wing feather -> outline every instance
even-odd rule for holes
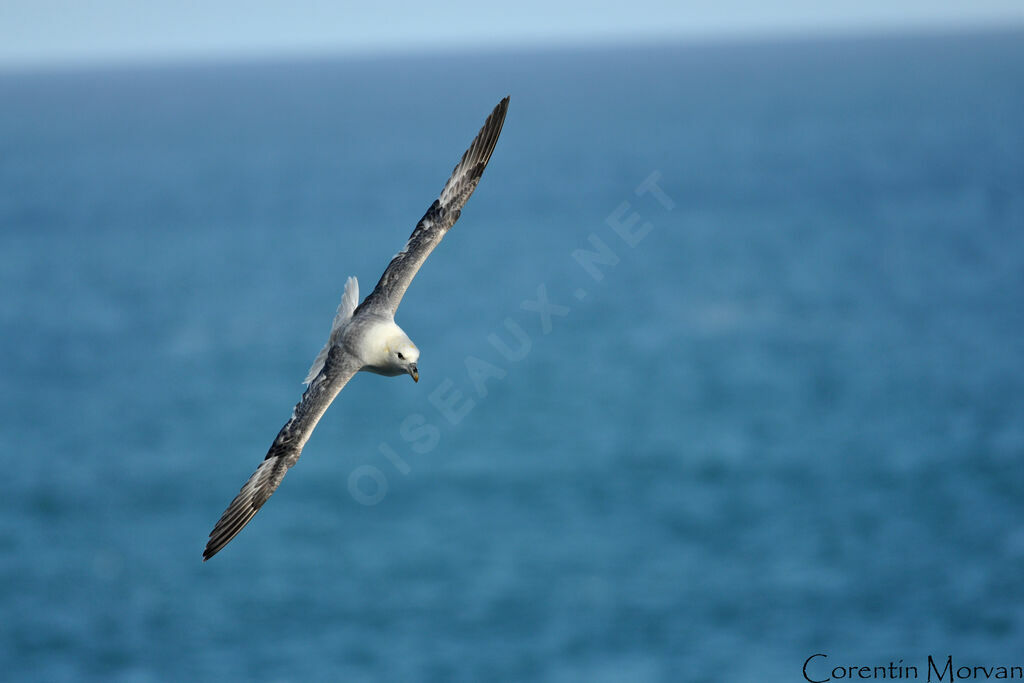
[[[337,395],[361,366],[361,362],[339,346],[332,346],[328,351],[323,368],[312,381],[293,411],[292,416],[279,432],[262,463],[250,477],[224,512],[212,531],[203,555],[204,562],[216,554],[242,530],[279,486],[289,468],[295,464],[320,418]]]
[[[365,307],[394,315],[408,287],[424,261],[458,219],[465,204],[475,189],[493,152],[507,113],[509,97],[505,97],[494,109],[450,176],[439,196],[431,205],[412,233],[404,248],[392,259],[375,288],[357,309],[356,314]]]

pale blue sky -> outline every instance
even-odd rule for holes
[[[1024,25],[1024,0],[760,0],[617,0],[611,3],[598,0],[502,0],[461,0],[439,4],[432,2],[353,3],[334,0],[39,0],[0,0],[0,66],[64,63],[182,59],[459,48],[480,45],[561,44],[677,37],[692,39],[772,34],[810,34],[833,32]]]

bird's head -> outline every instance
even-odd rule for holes
[[[402,372],[409,374],[417,383],[419,378],[417,364],[420,353],[418,349],[403,331],[393,337],[388,344],[389,360],[391,365]]]

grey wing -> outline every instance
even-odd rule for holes
[[[289,468],[294,465],[319,420],[337,395],[361,366],[361,362],[338,345],[330,349],[324,367],[311,383],[296,406],[291,417],[277,435],[263,462],[251,476],[225,511],[213,529],[203,554],[204,562],[217,553],[240,532],[278,487]]]
[[[373,291],[357,309],[356,314],[365,307],[371,310],[384,310],[394,315],[408,287],[424,261],[458,219],[463,207],[475,189],[493,152],[507,112],[509,97],[505,97],[494,109],[456,167],[439,195],[416,226],[404,248],[394,256]]]

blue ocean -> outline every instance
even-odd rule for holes
[[[73,681],[802,681],[804,665],[816,681],[845,666],[915,666],[924,681],[928,656],[960,666],[1024,665],[1024,33],[999,33],[588,47],[4,72],[0,80],[0,432],[4,446],[0,506],[0,667],[4,680]],[[492,107],[508,93],[512,100],[502,136],[477,192],[410,288],[396,319],[421,349],[420,382],[361,373],[341,392],[274,497],[230,546],[204,564],[206,536],[289,416],[351,274],[367,294],[433,199]]]

